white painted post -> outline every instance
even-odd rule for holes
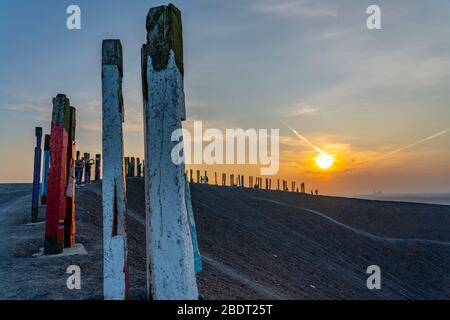
[[[176,164],[172,161],[171,152],[178,142],[171,140],[171,133],[182,128],[181,122],[185,119],[184,79],[181,12],[171,4],[167,5],[150,9],[147,18],[147,42],[142,49],[142,65],[144,109],[146,176],[145,183],[146,197],[148,295],[157,300],[198,300],[198,292],[195,273],[193,249],[185,199],[184,164]]]
[[[126,224],[126,182],[124,174],[123,130],[122,125],[124,121],[124,113],[122,91],[122,78],[123,74],[122,59],[122,48],[119,40],[104,40],[102,48],[102,84],[103,106],[103,179],[103,235],[104,257],[104,300],[124,300],[127,296],[127,247]]]

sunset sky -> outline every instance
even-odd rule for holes
[[[386,193],[450,192],[450,130],[450,80],[450,2],[445,0],[360,1],[340,0],[321,1],[299,0],[189,0],[172,2],[182,11],[184,35],[185,86],[188,118],[184,127],[190,128],[194,120],[202,120],[205,128],[280,129],[281,170],[276,178],[306,182],[307,189],[318,188],[323,194],[366,194],[381,190]],[[34,126],[42,126],[46,134],[50,131],[51,99],[58,93],[65,93],[77,109],[77,148],[83,152],[101,153],[101,42],[107,38],[118,38],[122,42],[124,54],[125,154],[142,157],[144,152],[140,58],[140,49],[146,38],[145,22],[148,9],[168,2],[136,0],[130,1],[98,0],[82,1],[42,0],[38,1],[2,0],[0,6],[0,147],[2,158],[0,182],[31,182],[34,146]],[[318,152],[296,136],[287,126],[293,128],[322,150],[336,156],[331,169],[322,170],[314,163]],[[366,9],[371,4],[378,4],[382,11],[382,30],[369,31],[366,26]],[[69,31],[66,27],[66,7],[72,4],[81,6],[82,30]],[[257,176],[258,166],[207,167],[206,170]]]

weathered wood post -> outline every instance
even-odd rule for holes
[[[137,158],[133,157],[131,159],[131,168],[132,166],[131,176],[134,177],[136,176],[136,159]]]
[[[137,167],[136,175],[137,177],[141,177],[141,170],[142,172],[141,162],[139,157],[137,157],[136,160],[136,169]]]
[[[66,210],[66,191],[68,174],[67,167],[68,140],[70,119],[70,103],[68,98],[62,94],[58,94],[53,100],[53,107],[51,129],[50,160],[51,163],[48,176],[47,199],[45,230],[44,254],[58,254],[63,252],[64,244],[64,225]]]
[[[125,176],[129,176],[129,157],[125,157],[124,160],[124,166]]]
[[[253,188],[253,177],[251,176],[249,176],[249,188]]]
[[[196,173],[196,182],[199,183],[200,183],[200,170],[197,170]]]
[[[235,182],[234,178],[234,174],[231,174],[230,177],[230,186],[234,186]]]
[[[100,180],[101,176],[101,154],[96,154],[95,165],[95,181],[96,181]]]
[[[42,127],[36,127],[35,130],[36,143],[34,155],[34,166],[33,179],[32,202],[32,211],[31,209],[32,222],[34,223],[38,221],[39,201],[39,193],[41,174],[41,155],[42,151],[41,147],[42,143]]]
[[[193,170],[191,169],[189,170],[190,178],[191,179],[189,179],[192,184],[194,182],[193,177]]]
[[[75,232],[76,228],[75,219],[75,168],[76,146],[75,140],[76,120],[76,109],[72,105],[69,109],[68,140],[67,145],[67,164],[66,168],[67,176],[66,202],[66,206],[64,224],[64,247],[68,248],[73,246],[75,243]]]
[[[215,185],[218,185],[217,176],[217,172],[215,172]]]
[[[301,183],[301,193],[305,193],[305,183]]]
[[[205,169],[204,179],[204,183],[207,184],[208,184],[209,179],[208,176],[207,172]]]
[[[226,175],[224,172],[222,175],[222,186],[226,186]]]
[[[145,187],[146,185],[147,247],[148,294],[157,300],[164,299],[178,300],[183,299],[199,299],[195,273],[193,248],[185,198],[184,163],[171,158],[172,149],[179,143],[170,139],[173,132],[182,128],[181,122],[186,118],[184,91],[183,47],[181,13],[174,5],[151,8],[147,17],[147,42],[142,49],[142,76],[144,101],[145,157],[147,161]]]
[[[246,187],[245,186],[244,178],[245,180],[245,178],[242,174],[241,178],[241,182],[240,183],[242,188]]]
[[[102,148],[103,162],[103,181],[102,185],[103,199],[103,238],[104,260],[104,299],[109,300],[124,300],[127,296],[128,280],[126,218],[127,213],[126,200],[126,184],[124,166],[123,135],[124,110],[122,92],[123,63],[122,54],[122,48],[120,40],[104,40],[102,47],[102,76],[103,132]]]
[[[41,196],[41,203],[42,205],[46,205],[47,194],[48,174],[49,167],[50,163],[50,135],[45,135],[44,144],[43,166],[42,171],[42,175]]]

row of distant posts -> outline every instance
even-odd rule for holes
[[[288,180],[284,180],[276,179],[276,187],[272,185],[272,178],[264,178],[260,177],[248,176],[248,182],[247,187],[252,188],[270,190],[276,190],[289,192],[306,193],[305,183],[303,182],[297,185],[296,181],[291,181],[290,186]],[[194,179],[194,170],[190,169],[192,170],[186,171],[186,175],[189,176],[189,181],[192,183],[198,183],[219,185],[223,186],[242,187],[246,187],[245,180],[245,176],[241,175],[229,174],[229,178],[227,181],[227,174],[222,172],[221,176],[221,180],[219,184],[217,172],[214,172],[214,182],[211,181],[207,171],[204,171],[203,176],[200,170],[196,170],[196,174]]]

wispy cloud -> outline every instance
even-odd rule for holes
[[[271,0],[267,1],[259,1],[254,7],[255,10],[260,12],[277,14],[289,16],[317,17],[333,17],[337,16],[337,12],[336,8],[328,4],[319,3],[315,1],[307,0]]]
[[[300,103],[295,106],[289,109],[288,113],[287,113],[286,117],[295,117],[309,115],[317,114],[321,111],[319,109],[308,104],[302,103]]]

